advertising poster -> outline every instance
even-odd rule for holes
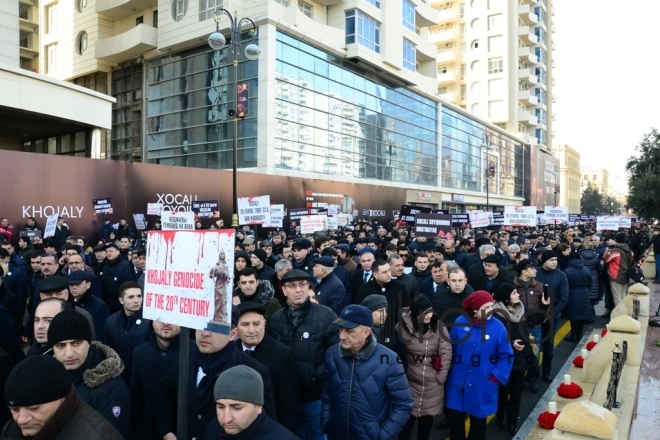
[[[597,231],[609,230],[610,231],[618,231],[621,218],[618,216],[599,216],[596,220],[597,225],[596,227]]]
[[[261,196],[238,198],[238,207],[239,225],[261,225],[270,223],[270,195]]]
[[[237,85],[237,117],[243,119],[248,115],[249,108],[248,103],[249,103],[248,96],[249,89],[248,88],[248,83],[242,83]]]
[[[147,206],[147,215],[157,215],[157,216],[161,215],[162,210],[163,208],[163,204],[161,203],[148,203]]]
[[[504,225],[515,226],[536,226],[537,222],[537,211],[536,206],[504,206]]]
[[[568,207],[564,206],[545,206],[544,215],[545,213],[545,218],[548,223],[569,223],[569,218]]]
[[[452,238],[451,232],[452,222],[452,217],[448,215],[420,213],[416,215],[415,229],[415,236],[422,237],[433,238],[437,236],[448,239]]]
[[[59,212],[54,214],[49,216],[48,215],[46,225],[44,229],[44,233],[43,238],[47,238],[52,237],[54,236],[57,224],[57,220],[59,216]]]
[[[227,335],[230,331],[234,258],[234,230],[206,230],[202,231],[149,231],[146,260],[143,314],[145,318],[201,330],[207,330]]]
[[[191,211],[164,211],[161,217],[161,226],[163,231],[172,230],[195,230],[195,224],[194,213]]]
[[[108,197],[109,198],[97,199],[93,199],[93,211],[95,215],[104,214],[113,214],[112,199]]]
[[[195,212],[195,218],[219,218],[220,216],[218,200],[208,200],[204,201],[193,201],[191,205],[191,209],[194,214]]]

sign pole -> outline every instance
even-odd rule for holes
[[[190,329],[182,326],[180,331],[179,366],[177,406],[177,432],[176,434],[178,439],[188,439],[188,413],[189,373],[190,351],[190,346],[189,342],[190,336]]]

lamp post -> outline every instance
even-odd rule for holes
[[[486,150],[486,167],[485,171],[486,179],[486,183],[487,211],[490,211],[489,196],[489,180],[491,176],[491,167],[490,165],[488,151],[493,150],[493,145],[492,145],[490,136],[485,130],[482,137],[482,141],[481,148]],[[494,174],[494,168],[493,170],[493,176]]]
[[[239,109],[238,100],[238,63],[241,52],[241,30],[244,25],[252,26],[249,30],[251,37],[250,43],[245,48],[243,52],[248,60],[257,60],[261,53],[261,50],[254,42],[257,31],[257,27],[251,19],[244,17],[237,21],[225,8],[219,8],[214,13],[214,20],[216,23],[216,30],[209,36],[208,41],[210,47],[214,50],[218,51],[223,49],[227,43],[224,35],[220,31],[219,26],[223,13],[227,16],[229,20],[230,39],[229,43],[233,57],[234,75],[233,80],[234,102],[235,108],[227,110],[227,115],[233,118],[233,191],[232,195],[233,199],[232,228],[238,228],[237,185],[237,123],[238,119],[244,119],[247,111]]]

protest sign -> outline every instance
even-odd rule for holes
[[[338,227],[342,227],[348,225],[349,223],[349,215],[347,214],[339,213],[337,216],[337,225]]]
[[[24,231],[19,231],[19,236],[22,237],[26,237],[30,239],[31,243],[35,244],[39,242],[42,238],[43,232],[40,230],[28,230]]]
[[[163,211],[161,218],[161,226],[163,231],[174,230],[194,230],[195,226],[194,213],[191,211]]]
[[[231,324],[232,294],[234,267],[234,230],[206,230],[202,231],[150,231],[147,246],[143,311],[144,318],[160,321],[200,330],[208,330],[227,335],[230,331]]]
[[[575,225],[577,223],[581,222],[581,215],[579,214],[569,214],[568,216],[568,220],[569,224]]]
[[[618,231],[619,228],[620,218],[619,216],[599,216],[596,220],[597,224],[596,229],[599,231],[607,230],[614,231]]]
[[[147,215],[161,215],[163,204],[161,203],[148,203],[147,206]]]
[[[283,204],[274,204],[270,206],[270,222],[262,225],[265,228],[283,228],[283,220],[285,212]]]
[[[431,238],[438,236],[445,238],[451,239],[451,227],[452,219],[450,215],[418,213],[415,218],[415,236]]]
[[[470,223],[472,228],[484,228],[492,224],[492,213],[484,211],[472,211],[470,214]]]
[[[415,222],[415,216],[420,213],[424,213],[427,214],[432,212],[431,208],[407,205],[402,205],[400,211],[400,219],[405,222],[413,226]]]
[[[492,224],[495,225],[500,226],[504,224],[504,215],[503,211],[496,211],[492,212]]]
[[[144,214],[133,214],[133,216],[137,231],[138,230],[145,230],[146,228],[146,223]]]
[[[270,196],[268,195],[262,196],[238,198],[238,208],[239,224],[244,225],[251,225],[255,224],[260,225],[270,223]]]
[[[548,223],[569,223],[569,218],[568,207],[564,206],[545,206],[545,210],[544,212],[545,218]]]
[[[463,228],[469,226],[469,215],[466,213],[462,213],[460,214],[453,214],[451,215],[452,219],[452,226],[455,227],[459,227]]]
[[[537,211],[536,206],[504,206],[504,225],[517,226],[536,226],[537,222]]]
[[[95,215],[104,214],[113,214],[112,199],[110,198],[104,198],[102,199],[93,199],[93,211]]]
[[[309,209],[307,208],[293,208],[288,210],[288,215],[290,220],[300,220],[302,216],[305,216],[310,214]]]
[[[621,216],[619,222],[619,228],[630,228],[632,223],[631,218],[623,216]]]
[[[323,231],[326,223],[325,218],[328,216],[322,215],[309,215],[305,216],[302,216],[300,220],[301,232],[303,234],[311,234],[317,231]]]
[[[335,216],[327,216],[326,225],[326,226],[328,230],[333,229],[335,230],[338,229],[338,218]]]
[[[195,218],[219,218],[219,207],[218,200],[208,200],[206,201],[193,201],[191,205],[191,209],[195,214]]]
[[[43,238],[47,238],[55,236],[54,235],[56,230],[57,222],[59,216],[59,212],[54,214],[49,216],[48,215],[46,225],[44,229],[44,233]]]
[[[328,204],[328,215],[335,216],[339,214],[340,212],[340,205],[334,204]]]

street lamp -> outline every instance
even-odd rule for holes
[[[554,193],[555,197],[555,201],[554,206],[558,206],[557,201],[557,195],[559,194],[560,190],[560,186],[557,181],[559,176],[559,174],[557,171],[553,171],[552,173],[555,177],[556,181],[555,182],[555,189]]]
[[[487,211],[490,211],[489,198],[489,180],[491,176],[491,165],[489,159],[488,151],[493,150],[493,147],[490,136],[485,130],[482,137],[482,141],[481,148],[486,150],[486,167],[485,171],[486,179],[486,183]],[[493,165],[492,173],[494,177],[494,165]]]
[[[237,185],[237,122],[239,118],[244,119],[246,115],[246,110],[241,109],[238,104],[238,62],[241,51],[241,30],[243,25],[251,25],[250,33],[251,39],[250,43],[245,48],[243,52],[248,60],[257,60],[261,54],[261,50],[254,42],[257,31],[257,27],[253,21],[246,17],[236,21],[229,11],[223,8],[219,8],[214,13],[214,20],[216,23],[216,30],[209,36],[208,41],[210,47],[214,50],[218,51],[223,49],[227,43],[225,36],[220,32],[219,25],[223,13],[229,18],[230,30],[230,42],[231,52],[234,56],[233,62],[234,70],[233,87],[235,108],[227,111],[228,116],[233,117],[234,124],[233,131],[233,208],[231,228],[238,228]]]

